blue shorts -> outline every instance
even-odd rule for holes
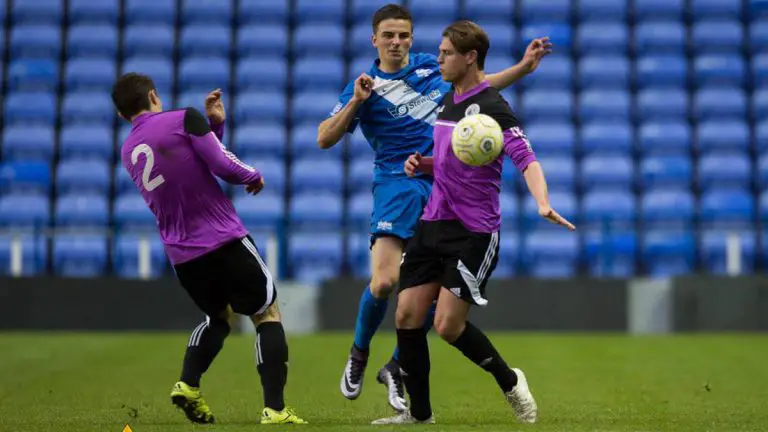
[[[396,237],[406,241],[414,235],[424,208],[427,203],[432,187],[431,177],[427,179],[417,178],[399,178],[375,181],[373,187],[373,208],[371,222],[371,247],[378,237],[387,236]]]

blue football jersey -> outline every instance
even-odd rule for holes
[[[450,91],[452,85],[442,80],[436,56],[430,54],[410,53],[408,65],[396,73],[385,73],[378,69],[379,60],[374,61],[368,73],[374,80],[373,91],[370,98],[360,107],[347,132],[352,133],[359,124],[363,134],[375,153],[375,165],[374,180],[405,176],[404,164],[409,155],[418,152],[424,155],[431,155],[433,146],[432,135],[434,123],[437,117],[437,110],[444,95]],[[345,88],[330,116],[334,115],[346,105],[354,94],[354,78]]]

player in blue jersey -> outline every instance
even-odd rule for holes
[[[405,242],[412,237],[431,190],[432,178],[424,175],[408,178],[403,167],[410,154],[431,155],[433,126],[441,100],[451,90],[451,85],[442,80],[435,54],[409,53],[413,35],[412,19],[406,8],[390,3],[374,13],[372,43],[378,50],[378,57],[369,70],[347,85],[329,116],[318,128],[318,145],[326,150],[341,140],[345,133],[351,133],[359,125],[363,134],[375,152],[373,207],[371,222],[372,278],[360,301],[353,344],[340,384],[342,394],[352,401],[360,396],[371,340],[385,314],[390,293],[399,281],[401,260]],[[486,76],[488,80],[497,89],[504,88],[535,70],[543,56],[551,52],[551,45],[546,37],[532,41],[521,62],[499,73]],[[407,410],[396,348],[392,358],[378,373],[377,380],[388,387],[388,402],[397,411]],[[433,317],[428,317],[424,326],[431,326]]]

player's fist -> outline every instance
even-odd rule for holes
[[[422,156],[421,154],[417,152],[409,156],[409,157],[405,163],[405,170],[406,174],[410,177],[414,176],[418,170],[421,162]]]
[[[245,186],[245,191],[250,195],[257,195],[264,187],[264,181],[263,176],[259,181]]]
[[[561,225],[572,231],[576,229],[574,225],[566,219],[557,213],[551,206],[547,205],[548,206],[539,206],[539,214],[546,219],[552,223],[557,225]]]
[[[224,105],[221,97],[222,93],[221,89],[216,89],[208,94],[206,97],[205,102],[206,115],[213,124],[219,124],[225,122],[226,115]]]
[[[373,79],[367,74],[363,73],[355,80],[354,87],[354,93],[353,98],[361,101],[365,101],[371,96],[373,87]]]
[[[549,37],[543,37],[531,41],[527,48],[523,57],[522,63],[527,67],[527,73],[533,73],[539,65],[543,57],[552,53],[552,44],[549,39]]]

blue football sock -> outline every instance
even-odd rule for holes
[[[354,345],[361,350],[368,350],[372,339],[379,327],[386,313],[388,302],[388,298],[378,299],[372,295],[369,285],[364,291],[360,300],[355,330]]]
[[[423,325],[424,330],[427,332],[433,327],[434,319],[437,303],[433,302],[428,312],[428,314]],[[399,359],[399,346],[396,346],[392,356],[392,360],[398,363]]]

